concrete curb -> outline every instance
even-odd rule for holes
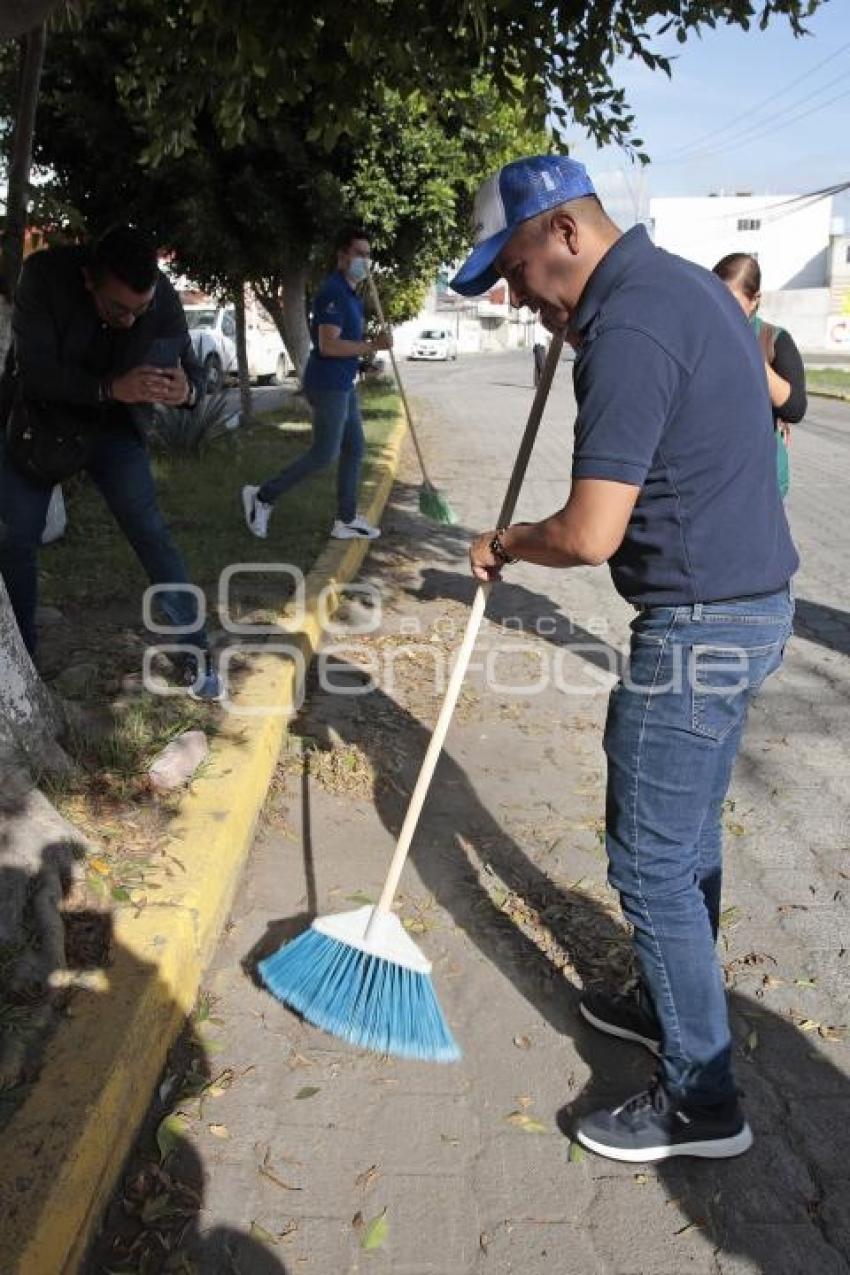
[[[38,1082],[6,1128],[0,1179],[0,1265],[3,1275],[72,1275],[77,1269],[145,1113],[166,1056],[196,998],[202,974],[228,912],[276,763],[298,688],[294,662],[261,651],[235,701],[247,713],[273,704],[280,712],[252,717],[215,739],[209,764],[182,802],[170,846],[186,871],[172,878],[142,912],[125,907],[114,914],[113,963],[107,971],[105,992],[76,992],[70,1010],[47,1047]],[[304,622],[293,636],[308,666],[321,638],[323,621],[338,607],[342,587],[355,576],[367,553],[368,541],[330,542],[307,577]],[[396,474],[406,427],[400,418],[377,464],[367,516],[376,522],[384,511]]]
[[[841,393],[843,392],[807,388],[807,395],[810,397],[817,397],[846,402],[850,402],[850,394]]]

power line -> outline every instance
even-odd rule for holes
[[[794,200],[784,201],[771,206],[767,206],[761,218],[764,223],[771,224],[805,210],[826,199],[831,198],[845,190],[850,189],[850,180],[820,192],[815,192],[810,195],[798,197]]]
[[[786,115],[804,105],[839,83],[847,83],[847,72],[843,71],[835,77],[795,102],[790,103],[768,121],[761,120],[743,127],[735,136],[734,143],[737,147],[739,142],[753,132],[761,132],[766,126],[773,127],[781,126]],[[669,163],[688,163],[702,157],[708,157],[722,153],[731,148],[731,144],[717,143],[683,159],[667,161]]]
[[[742,112],[738,112],[735,118],[726,124],[711,130],[688,143],[675,148],[670,154],[667,162],[673,162],[674,158],[683,153],[702,148],[704,142],[738,128],[743,115],[752,115],[760,113],[765,107],[781,97],[786,97],[790,91],[850,48],[850,42],[847,42],[811,68],[790,82]]]
[[[847,84],[847,73],[843,72],[809,94],[794,102],[789,103],[785,108],[768,120],[759,120],[738,130],[736,134],[727,141],[716,141],[709,146],[679,158],[658,161],[660,166],[671,166],[684,165],[706,158],[711,158],[737,148],[748,140],[751,135],[765,136],[771,131],[780,129],[787,122],[793,122],[798,116],[794,114],[798,109],[839,83]],[[816,104],[815,110],[820,105],[829,105],[834,98],[826,102]]]
[[[772,122],[760,133],[742,141],[734,143],[727,147],[721,149],[718,154],[748,146],[753,142],[768,136],[774,131],[781,131],[793,124],[850,96],[850,90],[845,90],[826,101],[815,105],[787,119],[776,125]]]
[[[850,181],[846,181],[810,192],[805,192],[770,204],[756,205],[750,209],[754,214],[763,212],[768,215],[779,209],[785,209],[788,213],[782,212],[782,216],[791,214],[801,207],[835,195],[850,187]],[[718,219],[730,214],[717,214]]]
[[[658,166],[675,165],[685,165],[726,154],[759,141],[775,132],[781,131],[791,125],[850,96],[850,90],[845,90],[824,102],[816,104],[808,109],[783,120],[774,120],[758,126],[762,130],[746,138],[679,160],[658,161]]]
[[[850,180],[825,188],[780,200],[772,204],[752,205],[742,208],[731,209],[692,219],[693,224],[701,224],[732,219],[745,214],[750,217],[757,216],[765,223],[771,224],[808,208],[823,200],[850,189]],[[686,198],[701,198],[699,197],[682,197]]]

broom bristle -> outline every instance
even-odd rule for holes
[[[259,972],[266,986],[273,994],[319,1028],[363,1048],[384,1054],[423,1060],[447,1062],[457,1060],[461,1054],[439,1006],[430,977],[332,938],[312,928],[260,963]]]
[[[447,525],[455,525],[458,520],[457,515],[449,503],[444,493],[429,483],[425,483],[420,489],[419,506],[420,512],[426,517],[433,521]]]

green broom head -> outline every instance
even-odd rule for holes
[[[259,974],[272,994],[318,1027],[357,1046],[382,1054],[429,1061],[457,1061],[461,1053],[440,1009],[431,981],[431,966],[393,914],[380,914],[373,934],[366,940],[366,931],[374,909],[370,905],[351,912],[316,919],[307,931],[259,964]]]
[[[453,525],[458,522],[458,518],[444,493],[426,481],[420,489],[419,504],[420,513],[432,521],[446,525]]]

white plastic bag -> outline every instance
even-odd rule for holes
[[[41,543],[46,545],[61,538],[67,529],[67,515],[61,486],[57,484],[52,491],[46,517],[45,526],[41,538]]]

